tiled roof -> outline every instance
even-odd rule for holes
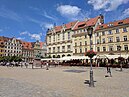
[[[24,41],[21,42],[24,49],[32,49],[32,45],[31,42],[22,42]]]
[[[85,21],[81,21],[77,23],[77,24],[74,28],[73,30],[76,30],[81,28],[85,28],[87,26],[91,26],[95,25],[97,21],[100,17],[101,16],[97,16],[97,17],[89,19]]]
[[[2,36],[0,36],[0,40],[6,42],[4,41],[8,41],[10,38]]]
[[[129,18],[127,18],[125,19],[116,21],[112,22],[111,22],[97,26],[96,31],[99,30],[113,27],[125,24],[129,24]]]
[[[40,42],[40,48],[42,48],[44,44],[44,42]]]
[[[54,27],[55,31],[56,32],[60,32],[64,25],[65,29],[66,30],[70,29],[78,22],[76,21],[73,22],[70,22],[66,24],[64,24],[60,26],[56,26]]]

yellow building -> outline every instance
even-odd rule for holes
[[[4,43],[1,39],[0,42],[0,56],[4,56]]]
[[[129,18],[125,18],[127,19],[112,22],[105,24],[100,25],[96,28],[95,33],[96,46],[95,50],[96,50],[98,54],[125,54],[123,55],[128,54],[129,50]]]
[[[84,53],[88,50],[90,50],[90,41],[89,37],[87,33],[87,28],[89,27],[93,27],[93,30],[95,30],[98,25],[103,24],[104,20],[103,21],[103,16],[101,15],[99,16],[98,16],[94,18],[88,19],[84,21],[79,22],[75,27],[74,30],[74,34],[72,36],[73,50],[73,55],[79,55],[84,56]],[[91,47],[94,51],[95,47],[95,34],[93,34],[91,39],[91,43],[92,45]]]

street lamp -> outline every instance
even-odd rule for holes
[[[93,72],[92,67],[92,58],[90,56],[90,80],[89,85],[90,87],[94,87]],[[92,27],[88,27],[87,30],[88,36],[89,34],[90,42],[90,50],[92,50],[91,47],[91,39],[93,32],[93,28]]]
[[[120,52],[120,58],[121,56],[121,46],[119,44],[118,48]],[[122,71],[122,64],[120,59],[120,67],[121,67],[120,71]]]

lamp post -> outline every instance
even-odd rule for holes
[[[90,78],[89,87],[94,87],[93,72],[92,65],[92,64],[91,60],[92,62],[92,58],[90,58]],[[93,28],[92,27],[88,27],[87,32],[89,36],[90,40],[90,50],[92,50],[91,47],[91,39],[93,32]]]
[[[118,48],[120,52],[120,58],[121,56],[121,46],[119,44]],[[122,71],[122,64],[120,59],[120,71]]]

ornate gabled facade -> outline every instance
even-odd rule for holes
[[[73,52],[72,40],[73,30],[74,26],[79,22],[77,21],[73,22],[69,22],[71,23],[64,24],[60,26],[56,26],[53,28],[48,30],[47,33],[47,38],[46,36],[47,44],[47,52],[48,56],[55,58],[56,57],[70,56],[74,54],[73,53],[72,50]]]
[[[106,24],[99,25],[96,29],[95,31],[96,37],[96,46],[95,50],[99,53],[97,54],[124,54],[124,55],[128,54],[129,50],[129,18],[127,18],[123,20],[113,21],[115,22],[110,22]]]
[[[14,38],[3,37],[5,36],[0,36],[0,56],[18,56],[22,57],[23,61],[31,63],[29,62],[34,62],[32,61],[38,57],[41,58],[46,57],[47,50],[46,45],[46,43],[44,42],[38,42],[40,41],[32,42],[27,42],[19,40],[13,37]]]
[[[13,37],[14,38],[9,38],[5,37],[3,38],[4,42],[4,56],[21,56],[22,54],[22,46],[21,41]]]

